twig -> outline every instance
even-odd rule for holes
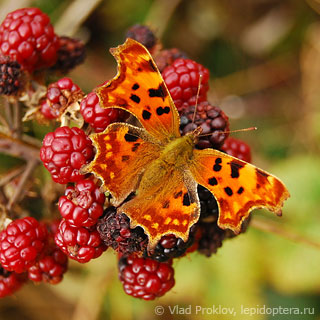
[[[39,156],[39,151],[38,147],[32,145],[17,139],[10,137],[5,134],[0,132],[0,152],[8,154],[13,156],[22,158],[28,161],[32,159],[36,161],[40,161]]]
[[[259,230],[271,233],[276,234],[282,237],[298,243],[306,244],[307,245],[315,248],[320,249],[320,243],[308,238],[304,237],[304,236],[299,234],[292,231],[284,230],[282,226],[279,225],[279,224],[272,221],[268,221],[256,217],[251,220],[250,225],[251,226]]]
[[[5,177],[0,178],[0,188],[8,183],[23,172],[25,170],[25,166],[22,166],[18,168],[14,170],[13,170],[4,176]]]
[[[6,119],[7,119],[8,126],[10,130],[11,132],[13,128],[13,126],[12,113],[11,106],[9,102],[6,98],[3,98]]]
[[[0,121],[2,125],[9,129],[9,125],[6,119],[5,120],[5,116],[4,118],[0,113]]]
[[[22,129],[22,123],[21,118],[22,120],[21,111],[21,106],[17,100],[16,100],[12,103],[13,109],[13,130],[14,130],[13,134],[15,138],[19,138],[21,137]]]
[[[21,177],[17,187],[14,192],[8,203],[7,208],[10,211],[14,203],[17,203],[22,197],[25,192],[24,187],[36,166],[37,166],[39,162],[36,160],[32,159],[27,163],[26,168]]]

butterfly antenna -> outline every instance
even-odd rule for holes
[[[223,134],[239,132],[243,132],[257,130],[257,127],[250,127],[248,128],[240,129],[236,130],[224,131],[218,131],[217,134]],[[200,137],[212,135],[212,133],[210,133],[206,134],[200,135]]]
[[[196,98],[195,107],[192,120],[192,123],[195,123],[195,118],[198,104],[198,100],[200,92],[201,85],[202,79],[202,74],[199,75],[199,80],[197,92]]]

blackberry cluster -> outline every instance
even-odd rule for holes
[[[106,209],[102,218],[100,218],[97,224],[97,229],[99,233],[102,240],[104,241],[105,245],[112,248],[121,254],[128,255],[136,253],[139,254],[145,250],[146,250],[148,239],[141,227],[137,227],[133,229],[130,228],[130,221],[128,217],[124,214],[117,214],[116,207],[110,207]]]
[[[13,95],[17,94],[19,90],[23,87],[22,82],[22,75],[21,68],[20,64],[16,61],[11,60],[9,57],[5,56],[0,56],[0,94],[9,95]]]
[[[142,44],[150,51],[153,49],[157,42],[157,39],[155,35],[150,29],[150,28],[144,25],[137,24],[128,29],[128,30],[125,36],[127,38],[131,38],[141,43]]]
[[[86,56],[85,46],[83,42],[79,40],[65,36],[59,37],[59,48],[57,52],[57,60],[55,64],[51,68],[55,70],[61,71],[62,73],[66,73],[73,69],[84,61]]]
[[[180,130],[182,135],[183,135],[195,129],[199,126],[203,129],[202,135],[206,136],[200,136],[196,148],[201,149],[210,148],[219,149],[223,144],[228,135],[229,134],[224,132],[229,130],[229,123],[228,118],[222,110],[218,107],[211,105],[209,102],[205,101],[198,104],[196,112],[194,122],[193,120],[195,109],[195,105],[189,105],[182,110],[181,115]]]

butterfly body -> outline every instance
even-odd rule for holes
[[[124,212],[130,219],[131,227],[141,226],[149,238],[149,249],[153,248],[164,234],[173,234],[186,242],[191,226],[198,221],[200,213],[200,204],[196,186],[201,185],[206,188],[215,196],[219,209],[218,225],[224,229],[229,228],[236,233],[240,232],[242,222],[249,216],[250,211],[256,208],[266,208],[279,214],[284,201],[290,196],[283,183],[276,177],[250,164],[213,149],[196,150],[195,146],[201,127],[184,136],[180,135],[179,129],[180,119],[171,97],[162,78],[147,49],[133,39],[127,39],[126,43],[111,51],[118,61],[118,75],[112,80],[96,90],[103,108],[122,108],[133,114],[139,121],[143,128],[139,128],[128,124],[116,123],[109,125],[105,131],[90,136],[97,152],[94,160],[85,168],[85,172],[92,172],[102,181],[105,188],[113,197],[114,205],[118,206],[118,212]],[[136,196],[127,202],[123,201],[134,191]]]

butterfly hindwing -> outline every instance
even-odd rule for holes
[[[125,43],[111,50],[118,63],[118,73],[116,77],[108,83],[97,89],[97,93],[100,99],[100,103],[103,108],[112,107],[122,108],[128,111],[134,115],[148,132],[159,140],[165,142],[175,137],[180,136],[179,129],[179,115],[166,86],[150,54],[146,48],[136,41],[128,38]]]
[[[137,194],[135,198],[123,204],[118,210],[118,212],[123,212],[128,215],[131,221],[131,227],[142,226],[149,239],[148,248],[152,249],[162,237],[167,234],[172,234],[186,242],[188,238],[190,227],[197,222],[200,213],[199,209],[200,205],[197,193],[197,184],[187,172],[182,173],[177,170],[173,170],[169,169],[163,172],[159,171],[154,173],[154,175],[159,175],[160,179],[154,179],[151,184],[148,175],[152,173],[153,168],[150,167],[150,172],[146,171],[137,190]]]
[[[158,145],[152,142],[152,137],[144,130],[127,124],[115,123],[108,126],[104,133],[92,134],[90,137],[96,149],[96,154],[94,160],[87,165],[84,170],[86,172],[92,172],[103,181],[104,186],[113,196],[115,205],[120,204],[137,186],[139,178],[148,164],[159,156],[159,149]]]
[[[237,233],[240,231],[241,223],[248,217],[251,210],[255,208],[266,208],[278,214],[281,214],[281,208],[284,201],[289,197],[289,193],[283,183],[276,177],[250,164],[213,149],[207,149],[203,150],[194,150],[194,156],[189,167],[195,180],[201,185],[211,191],[218,203],[219,209],[219,214],[218,225],[223,229],[228,228]]]

